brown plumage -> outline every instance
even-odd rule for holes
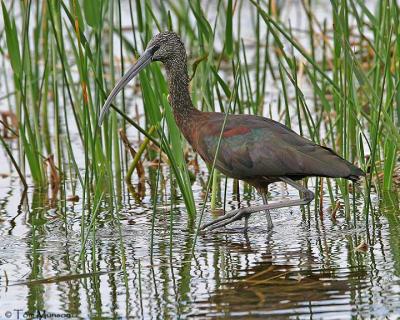
[[[355,180],[364,175],[363,171],[338,155],[330,149],[319,145],[299,135],[287,127],[273,120],[259,116],[247,115],[228,115],[224,130],[216,163],[216,168],[229,177],[245,180],[264,193],[270,183],[278,181],[284,181],[299,189],[305,195],[304,199],[294,201],[288,205],[304,204],[310,202],[313,196],[312,192],[293,182],[308,176],[338,177]],[[148,64],[154,61],[160,61],[165,65],[170,94],[170,102],[173,108],[176,122],[186,139],[207,163],[211,164],[214,158],[225,115],[221,113],[207,112],[201,112],[194,108],[190,96],[186,54],[184,46],[179,37],[173,32],[162,32],[154,37],[149,43],[145,52],[139,60],[117,84],[106,101],[100,116],[100,123],[108,110],[112,100],[121,89]],[[235,221],[243,216],[247,218],[252,212],[278,207],[276,205],[267,205],[263,195],[265,205],[259,210],[246,210],[235,216]],[[232,220],[228,213],[226,220]]]
[[[225,127],[221,142],[216,164],[217,168],[226,175],[235,178],[246,181],[258,188],[265,187],[272,182],[279,181],[279,177],[284,176],[297,180],[309,176],[339,177],[354,180],[364,173],[358,168],[342,158],[328,148],[320,146],[307,139],[300,136],[290,129],[273,120],[257,116],[247,115],[229,115]],[[185,124],[181,125],[184,136],[207,163],[212,163],[220,134],[225,115],[220,113],[207,113],[192,111],[188,120]]]

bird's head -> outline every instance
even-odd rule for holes
[[[185,60],[186,58],[185,48],[180,38],[176,33],[167,31],[168,32],[162,32],[153,37],[151,41],[148,44],[145,51],[137,61],[116,84],[108,97],[101,111],[99,118],[99,127],[102,123],[105,115],[106,115],[110,108],[112,101],[115,97],[127,84],[131,80],[142,70],[153,61],[159,61],[165,64],[171,63],[178,63],[180,59]]]
[[[186,56],[184,45],[180,38],[177,34],[173,32],[168,31],[166,32],[162,32],[153,37],[151,41],[147,45],[146,51],[148,50],[153,51],[152,61],[160,61],[164,63],[168,63],[169,61],[173,61]]]

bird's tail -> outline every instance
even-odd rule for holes
[[[351,164],[350,163],[350,168],[351,172],[347,179],[349,179],[355,182],[359,180],[361,177],[366,175],[364,171],[357,167]]]

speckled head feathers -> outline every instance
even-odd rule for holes
[[[186,59],[186,54],[184,45],[180,38],[176,33],[170,31],[166,31],[158,34],[154,36],[147,46],[146,50],[150,50],[154,51],[152,61],[160,61],[166,63],[173,60]]]

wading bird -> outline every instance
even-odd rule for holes
[[[269,230],[273,227],[269,210],[284,207],[309,204],[314,198],[313,192],[294,181],[310,176],[337,177],[354,180],[364,175],[363,171],[344,159],[328,148],[317,144],[301,136],[282,124],[270,119],[259,116],[249,115],[229,115],[223,128],[225,114],[214,112],[202,112],[193,107],[189,90],[189,80],[185,47],[178,35],[172,32],[162,32],[152,38],[143,54],[137,61],[118,82],[109,95],[101,111],[99,122],[100,126],[114,98],[137,74],[153,61],[160,61],[165,65],[169,88],[169,98],[177,124],[186,139],[200,155],[206,163],[212,164],[214,159],[219,139],[223,130],[215,167],[227,176],[245,181],[256,188],[262,197],[264,204],[235,210],[230,212],[201,227],[210,230],[224,226],[234,221],[245,218],[245,230],[247,230],[249,216],[254,212],[265,211]],[[300,199],[283,201],[268,204],[266,196],[269,183],[282,181],[299,190],[302,195]]]

